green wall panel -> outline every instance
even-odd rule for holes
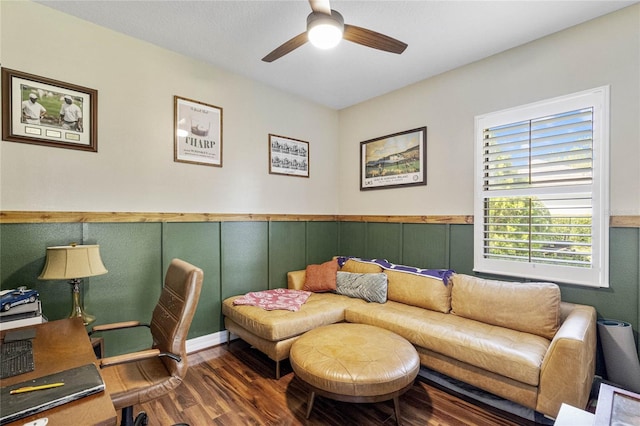
[[[450,225],[450,231],[449,268],[452,269],[458,273],[473,275],[473,262],[474,258],[473,253],[473,225]]]
[[[78,224],[2,224],[0,228],[0,265],[1,289],[11,289],[21,285],[39,290],[43,313],[49,320],[55,320],[67,317],[71,310],[71,292],[70,285],[65,281],[41,281],[37,279],[41,272],[45,262],[47,247],[54,246],[67,245],[72,242],[82,242],[82,226]]]
[[[204,274],[203,284],[199,301],[193,321],[189,331],[188,338],[194,338],[209,334],[214,330],[220,330],[224,328],[222,324],[220,288],[220,223],[167,223],[163,225],[162,240],[163,269],[166,273],[170,263],[175,258],[179,258],[201,268]]]
[[[640,230],[633,228],[610,228],[610,287],[606,289],[583,288],[579,286],[561,285],[562,295],[563,300],[595,306],[600,317],[621,320],[631,323],[636,333],[640,327],[638,315],[640,292],[639,286],[640,280]]]
[[[308,264],[319,264],[330,260],[332,257],[340,254],[338,248],[338,222],[308,222],[306,226],[307,231],[306,236],[306,244],[307,258],[303,265],[301,265],[296,269],[302,269]]]
[[[366,223],[356,222],[339,222],[339,252],[337,255],[347,256],[366,257],[367,242]]]
[[[86,244],[99,244],[102,260],[109,273],[91,278],[85,284],[85,307],[88,312],[96,316],[96,324],[101,324],[132,320],[149,323],[161,291],[164,275],[162,264],[161,223],[93,223],[83,225]],[[106,356],[150,347],[151,343],[150,333],[145,326],[128,331],[104,333]]]
[[[287,272],[294,270],[301,269],[306,266],[306,224],[303,222],[269,222],[269,288],[287,288]]]
[[[402,264],[424,268],[439,269],[445,269],[449,267],[449,260],[448,256],[449,250],[449,225],[433,224],[404,224],[402,228],[403,236],[402,241],[403,245],[402,252]]]
[[[398,223],[367,223],[367,246],[361,257],[370,258],[380,258],[385,259],[393,263],[402,263],[402,224]]]
[[[244,294],[250,291],[259,291],[268,289],[268,222],[222,222],[221,227],[221,264],[222,300],[233,295]]]

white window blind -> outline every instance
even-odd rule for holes
[[[606,188],[608,184],[608,111],[608,89],[607,87],[508,110],[476,117],[476,188],[474,232],[474,269],[481,272],[598,286],[608,286],[608,201]]]

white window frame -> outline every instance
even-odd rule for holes
[[[597,287],[609,287],[609,104],[609,85],[504,110],[481,115],[475,117],[474,224],[474,271],[484,273]],[[593,107],[593,182],[589,186],[592,197],[592,264],[590,268],[585,268],[506,260],[488,259],[484,256],[484,199],[496,195],[484,190],[483,151],[483,130],[501,125],[523,121],[589,107]],[[584,184],[575,192],[584,192]]]

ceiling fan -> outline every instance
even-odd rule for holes
[[[296,36],[281,45],[264,57],[261,61],[272,62],[289,53],[309,41],[316,46],[322,48],[331,48],[338,44],[342,38],[355,43],[376,49],[398,54],[402,53],[406,49],[407,44],[388,36],[357,26],[345,24],[341,14],[330,8],[329,0],[309,0],[312,11],[307,18],[307,31]]]

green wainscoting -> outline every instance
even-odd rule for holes
[[[382,258],[394,263],[402,263],[403,243],[403,235],[402,230],[403,224],[397,223],[368,223],[366,227],[366,235],[364,239],[366,243],[364,250],[360,256],[368,258]],[[349,254],[353,256],[358,254]]]
[[[219,330],[223,328],[221,318],[221,254],[220,245],[221,223],[167,223],[163,225],[162,242],[163,270],[167,269],[172,259],[179,258],[199,267],[204,271],[204,279],[199,302],[189,333],[188,337],[193,338],[208,334],[213,330]]]
[[[265,290],[269,288],[269,264],[268,260],[269,222],[226,222],[221,224],[222,228],[220,243],[221,247],[221,274],[222,284],[221,291],[222,299],[235,295],[255,291]]]
[[[473,275],[473,261],[474,257],[473,250],[473,225],[451,225],[450,232],[448,236],[450,246],[449,253],[449,268],[454,270],[459,273]]]
[[[62,281],[40,281],[36,279],[43,269],[47,246],[66,245],[71,242],[82,242],[83,225],[77,224],[55,223],[57,224],[0,224],[0,289],[10,289],[22,285],[37,289],[40,293],[42,304],[43,314],[51,319],[57,319],[69,315],[71,306],[70,285]],[[89,280],[85,283],[88,288],[92,279],[97,280],[102,277],[96,277]]]
[[[356,222],[339,222],[339,247],[338,254],[347,256],[372,257],[377,257],[373,255],[364,255],[364,253],[368,253],[367,249],[368,245],[367,240],[367,231],[368,223]]]
[[[337,254],[338,249],[339,233],[338,223],[334,221],[332,222],[306,222],[306,248],[307,258],[303,265],[301,265],[296,269],[303,269],[308,264],[316,264],[324,262],[330,259]]]
[[[269,222],[269,250],[268,254],[269,264],[269,273],[268,288],[274,288],[283,287],[283,283],[286,283],[286,275],[288,271],[296,270],[305,268],[306,264],[306,223],[302,222]]]
[[[428,226],[420,224],[403,224],[401,233],[403,240],[402,256],[403,264],[435,269],[443,267],[440,265],[449,265],[450,229],[450,225],[441,225],[435,224]]]
[[[201,267],[206,273],[201,298],[189,335],[190,339],[223,331],[220,304],[224,298],[242,293],[286,286],[286,272],[303,268],[308,264],[325,262],[335,255],[386,258],[392,262],[428,268],[451,268],[460,273],[473,274],[473,224],[393,223],[342,221],[259,221],[60,223],[0,224],[0,287],[4,289],[27,285],[40,291],[45,315],[51,320],[67,317],[70,306],[70,288],[65,282],[36,280],[44,264],[46,247],[71,243],[99,244],[108,274],[85,280],[85,307],[97,319],[96,324],[132,319],[148,322],[161,290],[165,271],[172,259],[178,257]],[[563,300],[596,306],[599,316],[627,321],[638,330],[640,305],[640,227],[613,227],[610,236],[611,287],[605,290],[561,284]],[[148,336],[135,330],[129,334],[106,337],[107,356],[148,345]]]
[[[104,275],[90,278],[85,289],[85,309],[96,317],[96,324],[133,320],[148,324],[161,291],[164,277],[164,269],[159,250],[161,246],[162,224],[126,223],[122,224],[112,223],[93,223],[78,225],[83,227],[83,244],[99,244],[102,260],[109,272]],[[149,347],[152,343],[149,331],[146,327],[140,327],[135,329],[104,333],[105,352],[108,356]],[[43,307],[48,302],[42,299]],[[70,304],[68,298],[64,304]]]
[[[636,334],[639,332],[640,317],[640,229],[634,228],[610,228],[610,287],[606,289],[595,289],[573,286],[561,286],[563,300],[564,299],[577,303],[589,304],[595,306],[600,317],[622,320],[631,323]]]

